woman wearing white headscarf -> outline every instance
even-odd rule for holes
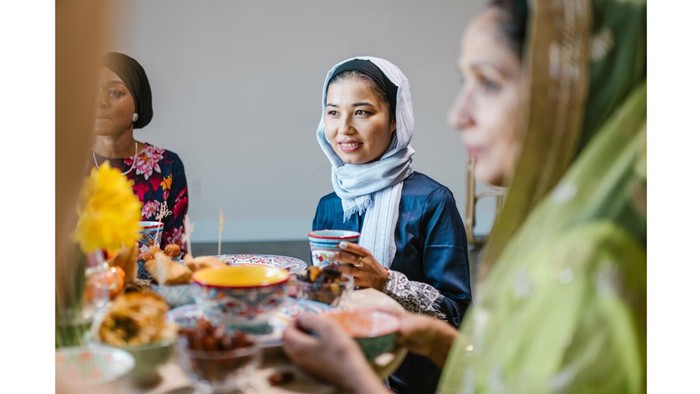
[[[436,317],[458,327],[471,299],[467,241],[463,223],[450,190],[427,176],[413,170],[412,156],[415,152],[410,144],[414,129],[413,109],[409,83],[403,73],[393,64],[383,59],[372,57],[355,57],[337,64],[328,73],[323,87],[322,106],[323,115],[317,130],[317,138],[322,149],[332,164],[332,183],[334,191],[319,201],[312,229],[343,229],[361,232],[359,244],[342,243],[337,259],[345,264],[339,266],[340,270],[354,276],[357,286],[371,287],[384,292],[396,300],[407,310]],[[410,354],[390,380],[392,387],[399,392],[431,392],[435,390],[440,370],[425,357]]]

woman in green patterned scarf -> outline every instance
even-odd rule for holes
[[[629,0],[530,0],[528,8],[520,1],[495,0],[477,16],[465,33],[459,65],[465,82],[451,114],[451,122],[459,129],[470,155],[476,159],[475,175],[482,181],[511,186],[485,250],[474,304],[458,331],[430,318],[403,313],[399,342],[413,352],[425,355],[443,368],[439,390],[443,392],[484,392],[525,393],[558,392],[645,392],[646,370],[646,2]],[[303,316],[285,331],[285,350],[302,368],[357,392],[384,390],[352,341],[332,322],[317,316]],[[302,330],[316,332],[308,337]]]

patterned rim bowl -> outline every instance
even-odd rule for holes
[[[63,380],[67,385],[78,386],[73,388],[95,388],[99,386],[117,385],[132,371],[135,365],[135,361],[132,355],[123,350],[105,346],[94,346],[67,347],[57,349],[55,362],[56,376]]]
[[[192,285],[188,282],[187,284],[173,285],[160,285],[152,284],[151,289],[156,293],[162,296],[170,308],[173,308],[194,303],[194,299],[192,295]]]
[[[131,380],[138,385],[142,385],[146,386],[151,385],[159,381],[161,377],[158,371],[158,367],[169,360],[175,347],[176,338],[169,338],[154,342],[137,345],[114,346],[88,336],[88,342],[91,346],[110,347],[114,349],[125,351],[132,356],[134,362],[134,366],[130,374]]]
[[[213,325],[222,326],[228,329],[239,329],[251,331],[264,330],[270,318],[286,300],[287,292],[287,284],[291,275],[287,270],[266,265],[246,264],[225,266],[200,270],[193,274],[192,294],[197,305],[201,310],[205,318],[210,321]]]

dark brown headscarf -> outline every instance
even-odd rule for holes
[[[151,88],[144,69],[136,60],[124,54],[116,52],[109,52],[103,58],[103,65],[111,70],[120,77],[133,97],[138,118],[134,125],[135,129],[145,127],[151,120],[153,116]]]

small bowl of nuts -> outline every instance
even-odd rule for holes
[[[231,392],[236,390],[243,391],[248,384],[255,371],[261,364],[261,349],[253,337],[241,331],[228,331],[222,327],[214,326],[201,316],[194,326],[180,328],[178,338],[178,362],[182,369],[195,384],[198,392]]]
[[[332,264],[323,268],[312,266],[296,275],[293,281],[290,281],[290,286],[289,295],[301,299],[306,299],[320,302],[335,307],[342,307],[345,302],[349,299],[354,288],[354,278],[350,275],[341,273]]]

